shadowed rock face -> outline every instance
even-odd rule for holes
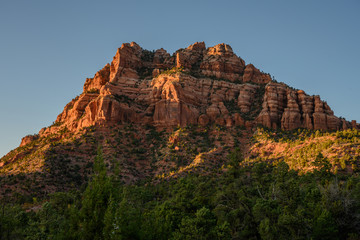
[[[252,64],[246,65],[243,59],[237,56],[228,44],[220,44],[206,49],[205,42],[198,42],[184,49],[177,50],[172,56],[163,49],[152,51],[144,50],[137,43],[124,43],[117,51],[112,62],[95,74],[94,78],[86,79],[83,93],[68,104],[56,120],[56,126],[41,130],[39,134],[45,134],[57,131],[64,126],[71,131],[77,131],[84,127],[95,125],[109,125],[118,123],[129,122],[140,124],[150,124],[162,127],[183,126],[189,124],[204,124],[215,123],[226,126],[241,125],[249,127],[259,124],[272,128],[281,128],[285,130],[289,130],[301,127],[312,129],[334,130],[351,127],[358,127],[356,123],[350,123],[335,116],[329,106],[317,96],[309,96],[303,91],[293,89],[284,84],[273,82],[269,74],[263,73]]]
[[[297,128],[319,129],[328,130],[337,130],[342,128],[342,121],[334,115],[327,103],[322,101],[319,96],[308,96],[301,90],[293,90],[284,84],[276,83],[272,82],[266,85],[264,99],[263,98],[262,110],[257,118],[257,122],[271,128],[281,128],[285,130],[291,130]]]

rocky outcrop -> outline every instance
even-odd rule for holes
[[[88,92],[99,93],[100,90],[102,86],[104,86],[108,81],[109,83],[110,71],[110,64],[107,64],[106,66],[95,74],[94,78],[87,78],[84,85],[83,90],[86,94]]]
[[[203,42],[198,42],[192,45],[191,45],[187,48],[182,50],[178,50],[176,53],[176,67],[179,68],[183,68],[191,70],[195,70],[199,69],[199,65],[201,62],[203,58],[204,51],[206,51],[205,43]]]
[[[67,104],[53,126],[42,130],[40,134],[46,134],[66,128],[71,131],[76,131],[92,125],[108,125],[127,122],[165,127],[182,126],[189,124],[197,124],[206,125],[212,123],[223,125],[229,127],[239,125],[250,128],[256,124],[262,124],[268,127],[289,130],[301,127],[315,129],[333,130],[358,126],[335,117],[329,106],[317,96],[309,96],[304,91],[292,89],[285,84],[272,82],[269,74],[265,74],[251,64],[245,65],[244,60],[234,54],[232,48],[226,44],[219,44],[213,47],[206,48],[205,42],[198,42],[184,49],[180,49],[171,56],[164,48],[153,51],[144,50],[137,44],[133,42],[124,44],[117,50],[112,62],[96,73],[94,77],[86,79],[84,86],[83,93]]]
[[[202,74],[209,76],[214,76],[217,78],[221,78],[226,79],[232,81],[241,81],[245,66],[245,62],[240,58],[234,54],[232,49],[229,45],[225,44],[220,44],[209,48],[205,51],[203,59],[200,65],[200,69],[202,70]]]
[[[232,126],[233,124],[244,125],[244,121],[232,111],[226,107],[224,102],[234,101],[235,106],[239,104],[251,105],[251,101],[249,96],[249,92],[240,93],[244,89],[253,89],[258,87],[256,85],[246,84],[237,84],[205,78],[197,78],[184,74],[179,73],[174,75],[162,75],[152,80],[152,91],[150,95],[150,103],[149,109],[153,109],[154,113],[153,118],[153,125],[171,126],[193,124],[200,124],[205,125],[210,122],[214,122],[223,125]],[[242,94],[248,101],[242,101]]]
[[[131,43],[126,43],[121,46],[116,53],[110,66],[110,81],[114,82],[115,80],[124,75],[126,76],[129,71],[131,76],[133,76],[137,77],[137,72],[130,71],[128,70],[133,70],[141,67],[142,66],[141,55],[142,51],[141,47],[137,44],[133,42]]]
[[[253,101],[255,97],[255,94],[256,90],[258,87],[257,85],[247,84],[242,84],[241,87],[238,98],[238,105],[242,113],[246,113],[250,112],[251,105],[253,104]]]
[[[28,135],[22,138],[20,145],[20,147],[24,146],[39,138],[39,135],[37,134],[33,135]]]
[[[290,130],[301,127],[311,129],[335,130],[343,128],[342,127],[340,119],[334,116],[333,112],[327,104],[328,103],[322,101],[319,96],[307,96],[304,91],[293,90],[284,84],[270,82],[266,87],[264,99],[262,106],[262,110],[257,118],[257,122],[271,128],[281,128],[285,130]]]
[[[261,84],[265,84],[271,81],[271,78],[269,74],[262,73],[262,72],[251,64],[248,64],[245,68],[243,78],[243,82],[252,82]]]

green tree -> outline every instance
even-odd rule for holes
[[[112,195],[113,187],[111,180],[107,173],[103,158],[101,149],[99,147],[98,153],[95,159],[94,166],[94,172],[92,180],[89,183],[84,193],[79,214],[79,224],[80,238],[85,240],[90,239],[94,240],[97,239],[103,239],[104,218],[108,203]]]
[[[316,239],[339,239],[337,226],[336,225],[335,221],[331,215],[331,213],[325,209],[324,209],[315,221],[313,229],[313,238]]]
[[[183,218],[179,229],[174,233],[173,238],[175,240],[186,239],[196,239],[200,240],[215,239],[230,239],[230,229],[226,223],[220,226],[216,226],[216,219],[209,209],[204,207],[196,211],[195,217],[187,217]]]
[[[314,165],[316,168],[314,172],[323,180],[327,179],[332,175],[331,172],[331,166],[327,158],[326,159],[320,151],[316,157],[314,163]]]

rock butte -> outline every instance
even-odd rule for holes
[[[92,125],[109,125],[127,122],[138,124],[150,124],[162,128],[192,124],[199,124],[204,125],[214,123],[229,127],[238,125],[250,127],[260,124],[272,128],[280,128],[284,130],[290,130],[301,127],[311,129],[334,130],[360,127],[355,121],[349,122],[335,116],[329,106],[317,96],[310,96],[301,90],[296,90],[284,84],[272,81],[270,75],[262,72],[251,64],[246,65],[244,60],[237,56],[228,44],[219,44],[213,47],[206,48],[204,42],[198,42],[184,49],[179,49],[172,56],[163,49],[159,49],[153,52],[142,49],[136,42],[122,44],[117,51],[111,63],[96,73],[94,77],[86,79],[84,86],[83,93],[67,104],[62,112],[57,118],[54,125],[40,130],[39,135],[46,135],[57,131],[65,127],[69,130],[75,132]],[[23,138],[20,146],[24,145],[33,140],[35,136],[28,136]]]

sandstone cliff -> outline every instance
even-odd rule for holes
[[[291,130],[297,128],[319,129],[326,130],[338,130],[343,128],[343,121],[334,115],[333,111],[329,107],[326,102],[321,101],[320,96],[308,96],[303,90],[294,90],[283,84],[271,82],[272,83],[267,84],[263,101],[262,110],[257,118],[257,122],[262,124],[270,128],[278,128],[280,127],[285,130]]]
[[[41,130],[39,134],[47,134],[66,127],[71,131],[77,131],[84,127],[95,125],[109,125],[119,123],[130,122],[140,124],[149,124],[162,127],[182,126],[190,124],[199,124],[203,125],[214,123],[226,126],[241,125],[249,127],[259,124],[272,128],[281,128],[285,130],[300,128],[334,130],[359,126],[355,123],[352,124],[335,116],[329,106],[317,96],[310,96],[300,90],[295,90],[284,84],[272,81],[270,75],[263,73],[251,64],[246,65],[244,60],[237,56],[228,44],[220,44],[206,49],[205,42],[198,42],[185,49],[177,50],[172,56],[163,49],[152,51],[144,50],[137,44],[133,42],[124,44],[117,50],[112,62],[96,73],[93,78],[86,79],[83,93],[66,105],[63,112],[59,115],[54,126]]]

